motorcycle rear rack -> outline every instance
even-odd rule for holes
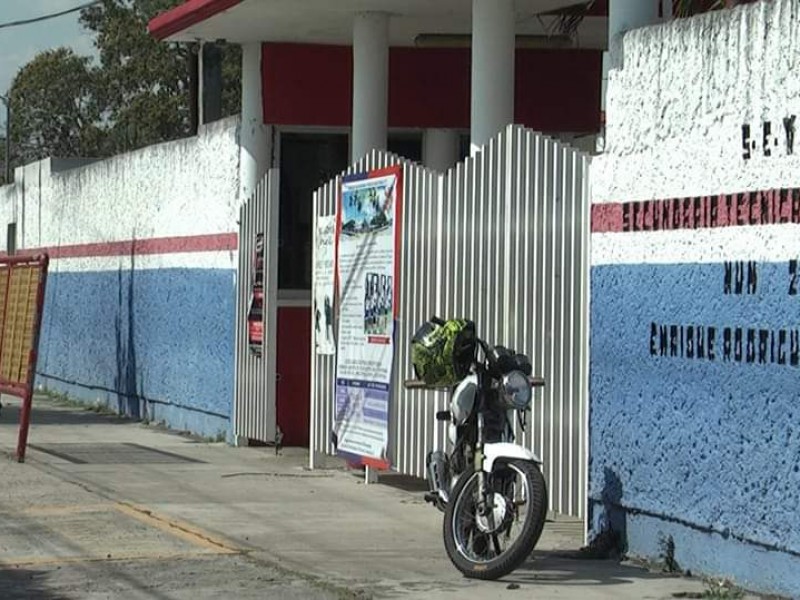
[[[405,389],[412,390],[424,390],[431,391],[450,392],[452,389],[452,387],[444,386],[428,386],[424,381],[416,380],[405,380],[403,385]]]
[[[453,388],[444,386],[429,386],[423,381],[411,379],[413,380],[405,380],[403,385],[405,389],[412,390],[421,390],[445,392],[450,392]],[[529,382],[532,388],[545,387],[546,383],[544,378],[538,377],[529,377]]]

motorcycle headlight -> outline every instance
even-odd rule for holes
[[[502,391],[505,401],[512,407],[521,411],[526,410],[530,407],[532,396],[532,392],[530,383],[527,377],[520,371],[514,371],[510,372],[503,377],[502,382]]]

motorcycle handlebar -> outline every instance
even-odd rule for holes
[[[544,379],[539,377],[529,377],[529,380],[531,387],[535,388],[540,387],[545,387],[545,383],[546,383]]]
[[[427,385],[424,381],[416,380],[404,380],[403,387],[408,390],[417,390],[440,391],[449,391],[452,389],[449,387],[431,387]]]
[[[426,387],[423,381],[415,380],[405,380],[404,383],[404,388],[412,390],[417,389],[423,389]]]

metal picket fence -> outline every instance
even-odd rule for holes
[[[236,366],[236,384],[233,414],[234,435],[238,441],[251,439],[266,442],[276,442],[276,354],[273,341],[276,337],[277,293],[277,257],[276,246],[278,233],[279,171],[272,168],[257,186],[252,196],[246,200],[240,209],[239,248],[239,264],[237,281]],[[261,324],[263,328],[263,350],[260,355],[251,351],[248,333],[248,315],[253,295],[252,278],[255,269],[256,245],[260,235],[263,255],[263,304]]]
[[[548,386],[535,395],[531,426],[519,438],[542,458],[554,512],[585,519],[586,503],[588,421],[589,233],[588,156],[543,135],[512,125],[475,155],[442,175],[386,153],[374,153],[350,168],[346,175],[402,163],[404,177],[400,301],[388,450],[394,469],[403,474],[424,478],[427,451],[445,446],[446,426],[435,421],[435,413],[448,407],[446,393],[403,389],[403,380],[413,378],[409,342],[418,326],[432,316],[471,318],[487,342],[507,345],[532,357],[535,374],[545,377]],[[331,434],[334,416],[335,356],[317,356],[312,340],[311,453],[332,453]],[[336,178],[318,190],[314,198],[315,216],[334,215],[341,177]]]

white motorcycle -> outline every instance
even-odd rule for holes
[[[532,388],[544,386],[544,380],[531,377],[531,362],[526,356],[515,353],[501,346],[493,347],[474,336],[474,347],[467,374],[451,391],[450,410],[437,413],[437,420],[449,422],[450,452],[439,450],[429,453],[427,463],[429,490],[425,499],[444,512],[443,534],[446,551],[452,562],[466,577],[491,580],[505,576],[523,563],[538,542],[546,519],[548,504],[546,485],[541,470],[541,460],[528,449],[514,442],[513,422],[516,416],[523,430],[532,400]],[[431,388],[424,381],[406,381],[406,388]],[[435,318],[430,321],[433,327],[445,327],[448,322]]]

